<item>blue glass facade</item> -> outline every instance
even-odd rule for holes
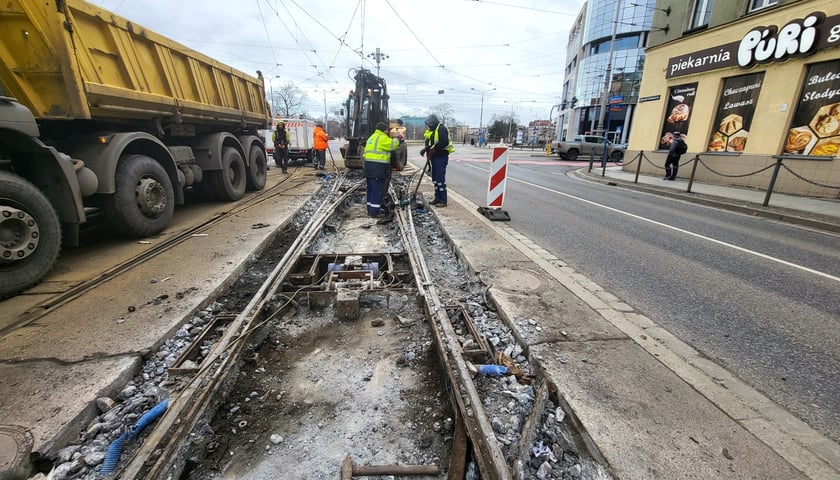
[[[565,134],[567,138],[596,129],[602,96],[607,88],[612,105],[609,109],[607,131],[618,141],[626,140],[633,106],[637,100],[644,62],[644,49],[650,29],[656,0],[590,0],[584,7],[581,17],[581,29],[570,37],[569,49],[567,53],[567,76],[565,98],[570,101],[574,96],[577,100],[574,110],[568,115],[569,121]],[[608,65],[611,65],[610,80],[606,78]],[[616,4],[619,8],[616,22]],[[613,33],[616,39],[612,43]]]

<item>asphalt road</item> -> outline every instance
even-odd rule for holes
[[[840,441],[840,294],[840,236],[653,195],[587,181],[568,175],[570,171],[587,167],[587,162],[567,162],[529,152],[511,151],[504,209],[511,215],[511,226],[705,355],[834,441]],[[485,205],[490,149],[459,147],[450,160],[447,177],[448,187],[479,205]],[[422,159],[410,148],[409,161],[422,168]]]

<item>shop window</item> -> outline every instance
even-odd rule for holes
[[[690,29],[693,29],[707,26],[710,18],[713,5],[713,0],[695,0],[693,12],[690,27]],[[765,0],[769,2],[774,0]],[[754,3],[756,0],[753,0]]]
[[[764,72],[754,73],[725,79],[714,123],[714,130],[711,135],[706,150],[710,152],[726,152],[739,153],[743,152],[746,146],[764,78]]]
[[[783,153],[834,157],[840,153],[840,101],[824,92],[840,92],[840,59],[809,65],[801,91],[783,148]]]
[[[777,4],[777,0],[751,0],[750,7],[750,12],[766,8]]]

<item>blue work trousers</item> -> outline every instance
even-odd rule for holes
[[[378,216],[381,211],[381,207],[386,187],[387,180],[386,178],[372,177],[366,177],[367,183],[367,191],[366,200],[367,212],[369,216]]]
[[[431,158],[431,175],[434,187],[434,203],[447,203],[446,174],[446,170],[448,163],[448,155],[437,155]]]

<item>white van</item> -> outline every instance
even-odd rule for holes
[[[316,124],[314,121],[303,119],[296,119],[274,118],[271,125],[275,127],[277,123],[281,121],[285,123],[286,129],[289,135],[289,160],[304,160],[308,163],[314,163],[314,140],[313,135]],[[265,130],[263,133],[266,144],[266,152],[269,156],[273,155],[273,145],[272,136],[273,130]]]

